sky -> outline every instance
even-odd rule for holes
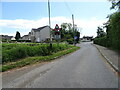
[[[77,26],[80,33],[81,33],[81,37],[86,36],[96,36],[97,27],[102,25],[109,19],[105,18],[108,17],[106,16],[114,12],[114,10],[110,10],[111,4],[111,3],[106,0],[100,0],[96,2],[95,0],[88,0],[82,1],[84,0],[72,1],[68,0],[56,1],[52,1],[50,0],[51,19],[51,27],[54,28],[56,24],[61,25],[61,23],[72,23],[72,13],[74,16],[74,21]],[[38,28],[44,26],[49,25],[48,11],[48,5],[47,1],[30,1],[28,0],[23,2],[22,0],[17,2],[15,0],[11,1],[7,0],[2,0],[0,3],[0,8],[1,6],[0,13],[1,11],[0,20],[0,34],[5,35],[15,36],[16,35],[16,31],[19,31],[21,34],[21,36],[28,34],[31,30],[33,28]]]

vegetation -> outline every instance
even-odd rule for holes
[[[62,30],[61,28],[61,41],[66,41],[70,44],[73,44],[74,42],[74,36],[78,37],[77,38],[76,40],[75,38],[75,43],[78,43],[79,42],[80,34],[80,32],[76,29],[78,29],[76,24],[75,27],[74,25],[75,29],[74,31],[71,23],[62,23],[61,26]]]
[[[108,47],[112,48],[119,51],[120,53],[120,12],[117,12],[113,14],[109,17],[109,21],[103,25],[106,25],[104,26],[106,29],[106,35],[101,35],[103,36],[98,35],[94,40],[94,43],[97,44]]]
[[[113,9],[120,8],[119,3],[120,5],[120,0],[108,0],[113,3],[112,4],[112,5],[110,9]]]
[[[2,57],[3,55],[2,59],[2,63],[4,64],[9,62],[18,61],[16,60],[21,59],[27,57],[39,56],[43,56],[52,55],[50,54],[55,53],[59,51],[67,49],[72,47],[73,46],[69,45],[63,43],[62,45],[62,43],[58,45],[59,44],[53,44],[52,49],[50,49],[49,44],[16,44],[18,43],[14,44],[10,43],[11,44],[3,44],[2,47],[3,51],[2,49]]]
[[[17,30],[15,38],[17,40],[19,40],[21,36],[19,32]]]
[[[6,63],[2,65],[2,69],[1,69],[3,72],[13,68],[12,69],[17,67],[23,67],[23,66],[30,65],[30,64],[33,64],[38,62],[49,61],[62,56],[66,54],[70,53],[80,48],[79,47],[75,47],[75,46],[68,46],[66,44],[60,44],[58,48],[56,44],[54,44],[52,51],[51,50],[49,51],[49,49],[48,50],[47,49],[48,48],[47,45],[42,46],[40,45],[40,46],[39,45],[38,46],[37,45],[35,47],[33,46],[32,49],[34,48],[35,49],[35,51],[34,50],[29,51],[29,53],[31,53],[32,54],[31,56],[33,55],[33,53],[39,48],[38,52],[40,52],[40,53],[38,53],[39,54],[39,56],[34,56],[34,57],[27,57],[23,59],[19,59],[18,61],[15,61],[15,62],[9,62],[9,63]],[[20,47],[19,49],[20,50],[19,53],[20,55],[18,55],[19,57],[24,57],[26,55],[26,52],[25,51],[23,51],[23,48],[25,49],[24,47],[23,48]],[[41,56],[41,54],[40,53],[41,53],[46,56]],[[11,48],[8,48],[9,50],[12,50]],[[42,48],[45,48],[42,51],[41,50]],[[16,56],[15,52],[13,52],[15,55],[14,56]],[[21,51],[23,51],[23,53],[21,54]],[[9,59],[10,57],[7,56]],[[59,51],[59,50],[62,50],[62,51]],[[45,54],[43,54],[43,51]],[[59,52],[57,52],[58,50]],[[48,56],[47,54],[49,54]],[[16,48],[16,45],[15,45]],[[23,55],[23,56],[20,56]],[[40,48],[41,47],[41,49]],[[23,53],[25,53],[23,54]],[[26,45],[25,45],[26,46]],[[21,49],[21,50],[20,49]],[[13,50],[14,51],[14,50]],[[40,50],[40,51],[39,50]],[[41,52],[40,52],[41,51]],[[17,53],[17,52],[16,52]],[[50,53],[51,52],[51,53]],[[24,55],[25,54],[25,55]],[[47,56],[46,55],[47,55]]]
[[[106,17],[110,19],[105,23],[103,25],[105,26],[102,28],[97,29],[100,31],[97,31],[97,36],[94,40],[94,43],[97,44],[107,47],[111,48],[118,51],[119,53],[120,51],[120,1],[118,0],[109,0],[112,4],[111,8],[109,9],[116,9],[117,7],[118,10],[119,11],[112,14],[107,16],[109,17]],[[104,28],[106,28],[106,34],[102,35],[104,34],[100,34],[102,33]]]

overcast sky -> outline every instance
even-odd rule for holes
[[[107,21],[107,15],[113,13],[114,11],[115,10],[110,10],[111,4],[111,3],[106,0],[102,1],[104,0],[85,0],[83,3],[83,0],[72,1],[68,0],[56,1],[58,2],[52,1],[50,0],[51,12],[51,27],[54,28],[55,24],[61,25],[61,23],[72,23],[72,14],[74,14],[75,24],[77,24],[78,27],[80,32],[81,32],[81,37],[85,35],[86,36],[96,36],[96,31],[97,27],[102,25],[103,23]],[[22,36],[29,33],[30,32],[32,28],[38,28],[43,26],[48,25],[48,10],[47,1],[29,0],[23,2],[22,0],[17,0],[20,2],[15,2],[15,0],[10,0],[12,2],[8,2],[9,0],[2,0],[0,3],[0,7],[2,7],[2,12],[0,20],[0,30],[1,28],[0,34],[9,35],[15,36],[17,30],[18,31],[20,32]]]

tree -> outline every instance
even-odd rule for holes
[[[110,19],[105,23],[103,24],[104,26],[105,29],[106,27],[106,32],[105,36],[101,37],[99,36],[101,36],[101,32],[103,32],[102,29],[104,28],[98,27],[97,32],[97,38],[94,39],[94,43],[108,47],[109,47],[119,52],[120,54],[120,0],[108,0],[112,2],[112,6],[111,9],[116,9],[117,7],[119,11],[109,15],[110,16],[106,17]]]
[[[67,23],[62,23],[61,26],[61,38],[63,39],[65,36],[65,32],[67,31],[65,31],[67,27]]]
[[[15,38],[17,40],[19,40],[21,36],[19,32],[17,30]]]
[[[105,33],[102,27],[98,27],[97,32],[97,37],[101,37],[105,36]]]
[[[62,23],[61,26],[61,37],[63,40],[70,41],[70,43],[73,43],[74,39],[74,36],[78,36],[77,37],[76,41],[78,44],[80,36],[80,32],[78,32],[77,28],[78,30],[77,25],[73,26],[76,28],[73,30],[73,27],[71,23]]]
[[[109,8],[112,9],[116,9],[116,8],[120,9],[120,0],[109,0],[112,4],[113,5]]]

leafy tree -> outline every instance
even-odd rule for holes
[[[109,29],[108,32],[107,32],[111,42],[111,46],[116,49],[120,50],[120,12],[118,13],[119,12],[115,13],[114,13],[110,19],[110,21],[109,28],[107,29]]]
[[[17,30],[15,38],[17,40],[19,40],[21,36],[19,32]]]
[[[108,22],[104,24],[106,29],[106,35],[101,37],[100,33],[102,30],[102,28],[98,28],[97,34],[98,32],[98,38],[96,38],[94,39],[94,43],[108,47],[112,48],[118,51],[119,53],[120,51],[120,12],[117,12],[113,14],[109,17],[109,21]]]
[[[112,4],[113,5],[109,8],[112,9],[116,9],[116,8],[120,9],[120,0],[109,0]]]
[[[67,31],[65,31],[67,27],[67,23],[62,23],[61,26],[61,38],[63,39],[65,36],[65,32]]]
[[[106,35],[102,37],[100,37],[100,36],[102,29],[103,28],[98,27],[97,32],[98,35],[97,36],[99,37],[94,39],[94,43],[104,46],[109,47],[116,50],[120,53],[120,0],[108,0],[112,2],[112,6],[111,9],[113,9],[118,8],[119,10],[119,12],[116,12],[108,16],[109,17],[106,17],[110,19],[105,23],[104,22],[104,26],[106,29]]]
[[[98,27],[97,32],[97,37],[101,37],[105,36],[105,33],[102,27]]]
[[[81,33],[77,31],[77,25],[73,26],[75,27],[75,29],[74,31],[71,23],[62,23],[61,26],[61,36],[62,40],[73,42],[74,39],[74,35],[75,36],[79,37],[76,39],[77,44],[79,42],[80,34]],[[69,40],[68,41],[68,39],[69,39]]]

